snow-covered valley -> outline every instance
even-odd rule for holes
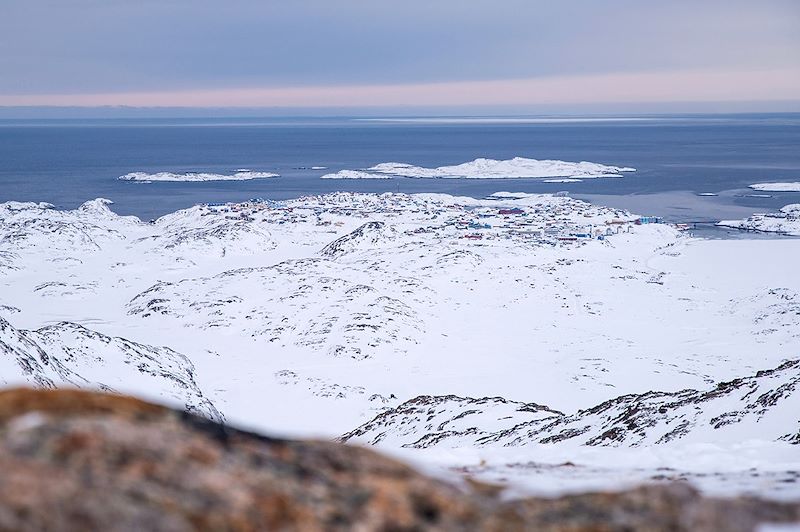
[[[499,193],[482,200],[441,195],[335,193],[286,201],[198,206],[148,222],[114,214],[105,200],[93,200],[73,211],[59,211],[46,204],[0,203],[0,350],[4,385],[75,386],[130,392],[270,433],[337,438],[381,446],[432,467],[447,467],[523,489],[565,489],[605,479],[653,479],[664,467],[714,490],[755,492],[765,496],[800,495],[800,424],[800,275],[800,240],[702,240],[630,213],[559,196]],[[711,485],[702,478],[715,456],[722,465]],[[729,458],[746,448],[759,460]],[[569,474],[558,464],[575,463]]]

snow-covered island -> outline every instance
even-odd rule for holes
[[[341,170],[337,172],[325,174],[320,177],[322,179],[391,179],[392,176],[361,171],[353,170]]]
[[[762,213],[754,214],[746,219],[740,220],[725,220],[718,222],[718,226],[728,227],[750,231],[768,232],[782,234],[792,236],[800,236],[800,204],[790,204],[780,209],[780,212]]]
[[[519,157],[506,160],[499,160],[482,158],[456,165],[427,168],[404,163],[391,162],[381,163],[364,170],[344,170],[321,177],[328,179],[375,179],[397,177],[418,178],[469,179],[551,178],[544,182],[559,183],[578,182],[583,179],[596,178],[622,177],[622,173],[635,171],[635,168],[612,166],[590,162],[571,162],[555,160],[541,160]]]
[[[771,192],[800,192],[800,182],[775,182],[771,183],[760,183],[749,185],[749,188],[760,191]]]
[[[120,176],[118,180],[145,182],[143,183],[162,182],[195,182],[218,181],[238,181],[279,177],[278,173],[254,171],[247,169],[240,169],[231,174],[223,174],[199,172],[174,173],[170,172],[159,172],[155,173],[137,172],[133,172]]]
[[[438,195],[336,193],[290,200],[198,205],[147,223],[111,212],[109,201],[97,199],[65,212],[43,203],[0,203],[0,347],[3,385],[75,386],[131,393],[272,434],[323,436],[376,446],[428,468],[512,485],[516,492],[552,493],[674,478],[684,479],[711,493],[755,493],[763,497],[798,497],[798,445],[800,441],[800,239],[703,240],[654,219],[565,197],[507,192],[480,199]],[[799,209],[783,209],[787,222]]]

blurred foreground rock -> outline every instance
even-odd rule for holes
[[[426,530],[532,530],[555,531],[690,530],[694,531],[753,530],[758,523],[800,521],[800,505],[745,499],[715,499],[702,497],[685,484],[650,486],[619,493],[598,493],[550,498],[501,501],[488,486],[460,488],[421,475],[405,465],[366,449],[328,442],[280,440],[236,430],[187,414],[126,397],[70,390],[40,391],[22,389],[0,392],[0,530]]]

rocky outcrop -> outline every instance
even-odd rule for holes
[[[473,399],[454,396],[420,396],[383,412],[370,421],[342,436],[342,441],[376,444],[387,442],[396,447],[467,446],[517,446],[529,444],[551,444],[566,441],[588,445],[631,446],[661,444],[680,439],[688,441],[739,441],[755,433],[764,439],[800,443],[800,359],[787,361],[777,367],[727,382],[721,382],[709,389],[622,395],[608,400],[596,406],[568,415],[534,404],[517,403],[500,398]]]
[[[25,385],[43,388],[74,387],[113,392],[134,390],[183,406],[186,411],[224,422],[224,417],[197,384],[195,367],[187,357],[168,348],[141,344],[119,337],[108,336],[71,322],[62,322],[35,330],[17,329],[0,316],[0,386]]]
[[[396,230],[392,226],[387,226],[384,222],[376,221],[372,221],[364,224],[353,231],[339,238],[325,246],[320,252],[320,254],[331,258],[335,258],[356,251],[360,251],[371,250],[378,246],[391,242],[396,238],[397,234]]]
[[[518,425],[525,422],[562,416],[562,413],[534,403],[524,403],[508,400],[501,397],[468,398],[451,395],[441,396],[419,396],[378,414],[375,418],[341,437],[342,441],[352,440],[362,443],[400,447],[426,448],[444,442],[453,446],[473,446],[478,442],[499,432],[512,430]]]
[[[788,522],[800,520],[800,505],[742,498],[722,500],[703,497],[684,484],[645,487],[617,493],[594,493],[547,499],[502,500],[494,487],[469,483],[459,487],[421,475],[409,467],[366,449],[329,442],[281,440],[237,430],[196,416],[122,396],[72,390],[46,391],[11,389],[0,393],[0,529],[8,530],[416,530],[541,530],[545,531],[686,530],[752,530],[761,522]]]

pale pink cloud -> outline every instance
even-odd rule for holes
[[[757,71],[716,71],[700,70],[551,77],[515,80],[471,81],[415,84],[287,87],[246,88],[87,94],[0,95],[0,106],[105,106],[252,107],[357,107],[402,105],[441,106],[554,104],[679,102],[702,101],[716,102],[800,100],[800,67]]]

